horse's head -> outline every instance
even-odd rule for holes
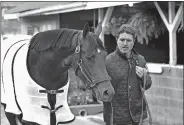
[[[104,101],[110,101],[114,94],[114,90],[110,82],[110,78],[106,70],[105,62],[106,52],[103,46],[101,41],[98,36],[100,32],[100,28],[98,26],[97,35],[93,33],[89,32],[89,26],[87,23],[84,28],[83,32],[77,30],[69,29],[63,29],[53,30],[37,33],[31,40],[29,48],[29,68],[34,76],[35,74],[35,79],[37,79],[38,83],[48,89],[57,89],[65,85],[60,83],[66,83],[67,75],[66,75],[69,68],[72,66],[75,71],[76,75],[86,84],[87,88],[92,89],[97,98],[98,99]]]
[[[107,54],[104,48],[103,47],[102,42],[97,35],[99,35],[99,33],[96,34],[89,32],[89,26],[87,23],[84,27],[83,31],[80,35],[78,39],[77,44],[75,51],[75,54],[73,62],[73,67],[77,76],[82,80],[88,89],[92,89],[93,92],[97,98],[98,99],[102,101],[110,101],[112,98],[114,94],[114,89],[112,86],[110,81],[111,79],[108,74],[106,70],[105,61]]]

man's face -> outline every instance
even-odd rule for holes
[[[120,34],[118,39],[117,42],[117,46],[121,52],[126,54],[130,53],[134,45],[133,36],[130,34],[128,34],[124,32],[125,33],[122,33]]]

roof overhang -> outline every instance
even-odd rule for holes
[[[115,6],[125,5],[128,4],[130,6],[134,6],[132,5],[139,2],[88,2],[86,7],[85,8],[86,10],[91,9],[103,8]]]
[[[24,13],[19,13],[18,16],[21,17],[35,15],[43,15],[43,13],[48,12],[54,12],[59,10],[63,10],[64,11],[69,10],[73,8],[80,8],[85,7],[87,3],[85,2],[74,2],[70,3],[62,5],[63,4],[52,6],[42,8],[29,11],[23,12]]]
[[[55,11],[47,12],[42,13],[42,15],[48,15],[61,13],[74,12],[72,11],[87,10],[94,9],[103,8],[122,5],[128,4],[129,6],[133,6],[134,3],[139,3],[137,2],[85,2],[84,6],[74,6],[71,8],[63,9]]]
[[[18,13],[15,14],[19,17],[31,16],[42,15],[47,15],[63,13],[71,12],[76,11],[83,10],[87,10],[94,9],[103,8],[122,5],[128,4],[129,6],[133,6],[134,3],[139,3],[137,2],[72,2],[67,4],[61,5],[63,4],[57,5],[46,7],[41,8],[27,11]]]
[[[18,18],[17,14],[4,14],[3,17],[4,20],[17,19],[18,19]]]

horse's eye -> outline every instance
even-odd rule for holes
[[[97,53],[101,54],[101,50],[99,49],[97,49]]]

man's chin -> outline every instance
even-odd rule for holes
[[[127,48],[123,48],[121,51],[121,52],[127,54],[125,53],[129,53],[129,49]]]

